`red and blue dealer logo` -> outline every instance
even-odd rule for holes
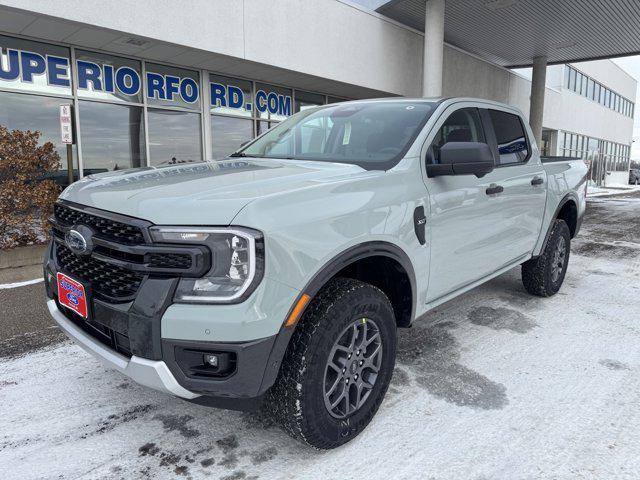
[[[84,286],[63,273],[58,272],[57,275],[58,293],[58,297],[60,304],[76,312],[84,318],[87,318],[87,301]]]

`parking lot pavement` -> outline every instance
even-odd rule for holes
[[[37,283],[16,288],[0,288],[0,359],[19,355],[25,352],[34,350],[63,341],[66,337],[56,326],[48,312],[45,301],[45,291],[43,282]]]
[[[583,229],[574,245],[567,276],[560,294],[544,300],[524,293],[517,268],[430,313],[426,320],[399,334],[398,365],[387,397],[370,426],[353,442],[335,451],[317,452],[299,444],[257,414],[222,411],[194,405],[133,384],[120,374],[107,370],[73,344],[65,342],[34,351],[27,345],[20,355],[0,359],[0,463],[5,478],[161,478],[292,479],[377,478],[490,479],[638,478],[640,467],[640,326],[637,313],[640,294],[640,193],[591,200]],[[28,317],[41,296],[27,299],[22,315]]]

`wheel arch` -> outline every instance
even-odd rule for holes
[[[567,224],[572,238],[576,235],[579,228],[579,221],[578,212],[579,200],[577,194],[574,192],[568,192],[559,203],[554,213],[548,226],[540,252],[543,252],[548,242],[555,220],[560,219],[564,220]]]
[[[301,293],[305,293],[313,299],[323,286],[333,278],[342,274],[349,277],[366,281],[369,275],[369,281],[382,290],[389,297],[395,310],[397,326],[409,326],[415,314],[416,294],[416,285],[414,269],[409,256],[398,246],[390,242],[378,241],[364,243],[351,247],[337,255],[324,265],[311,279]],[[372,264],[376,260],[382,261],[384,267],[395,266],[398,270],[392,274],[404,276],[410,288],[410,299],[408,303],[409,307],[401,308],[398,304],[399,300],[391,290],[371,281],[370,277]],[[369,272],[365,273],[356,271],[354,267],[367,265]]]
[[[400,247],[390,242],[377,241],[363,243],[349,248],[334,257],[323,266],[311,279],[297,297],[283,322],[271,352],[260,391],[265,392],[275,381],[279,371],[282,360],[286,352],[298,322],[291,326],[285,326],[286,321],[291,315],[303,296],[307,294],[310,298],[298,314],[298,319],[302,318],[304,311],[324,285],[332,279],[361,262],[371,262],[377,259],[386,259],[385,262],[395,262],[393,265],[401,266],[402,270],[399,274],[405,274],[411,295],[407,308],[403,309],[397,299],[390,298],[395,314],[397,308],[405,312],[398,318],[396,313],[396,323],[399,327],[409,327],[415,315],[417,296],[415,274],[410,258]]]

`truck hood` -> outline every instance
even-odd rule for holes
[[[157,224],[192,225],[229,225],[244,206],[257,198],[313,187],[320,183],[335,182],[372,173],[354,165],[327,162],[269,159],[239,158],[220,161],[212,161],[111,172],[89,176],[73,184],[64,191],[60,198],[85,205],[147,220]]]

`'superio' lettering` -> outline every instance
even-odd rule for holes
[[[118,67],[107,63],[98,63],[88,60],[76,59],[77,89],[109,93],[119,93],[129,96],[136,96],[145,88],[147,98],[172,102],[181,100],[189,104],[197,103],[200,97],[199,82],[192,77],[163,74],[150,70],[145,73],[144,84],[140,74],[136,69],[126,65]],[[33,52],[9,48],[3,49],[0,58],[0,81],[18,81],[22,83],[34,83],[36,78],[42,77],[48,85],[69,88],[71,84],[71,63],[69,58],[52,55],[43,55]],[[258,90],[253,98],[238,86],[211,82],[209,86],[211,105],[234,109],[242,109],[250,111],[255,107],[259,113],[288,116],[292,113],[292,96],[262,90]]]

